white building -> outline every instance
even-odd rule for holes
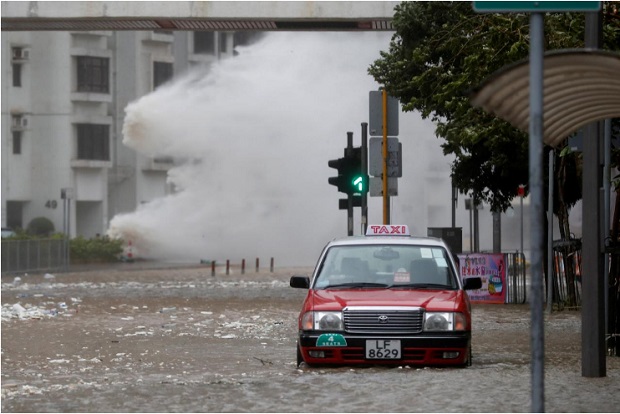
[[[172,77],[195,65],[207,65],[219,59],[233,57],[235,45],[251,43],[261,32],[105,31],[76,32],[62,31],[18,32],[2,33],[2,148],[2,227],[27,228],[31,220],[40,217],[49,219],[58,233],[65,229],[65,211],[69,211],[71,236],[93,237],[98,234],[105,234],[110,219],[118,213],[134,211],[139,204],[158,198],[172,191],[166,183],[166,173],[175,160],[168,158],[147,158],[124,146],[121,133],[125,108],[128,103],[148,93]]]

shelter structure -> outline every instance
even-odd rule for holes
[[[596,49],[579,49],[577,50],[555,50],[546,53],[544,59],[543,98],[543,140],[546,145],[556,147],[568,137],[589,123],[620,116],[620,54]],[[524,132],[528,132],[529,124],[529,60],[524,60],[503,68],[488,78],[474,92],[471,100],[472,104],[498,116]]]
[[[600,121],[620,117],[620,54],[594,48],[579,50],[556,50],[544,54],[542,77],[542,139],[545,144],[555,147],[582,127],[586,130],[583,157],[584,168],[583,173],[583,259],[582,282],[583,297],[582,318],[582,375],[591,377],[605,376],[605,349],[604,306],[608,288],[605,283],[602,245],[609,230],[602,226],[600,202],[603,166],[601,162],[600,149],[601,134]],[[523,131],[530,131],[530,60],[524,60],[500,69],[472,93],[472,104],[498,116]],[[586,34],[586,46],[596,46],[595,41],[599,37]]]

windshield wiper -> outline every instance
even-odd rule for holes
[[[391,286],[385,283],[363,282],[350,282],[348,283],[343,283],[325,286],[324,289],[333,288],[355,288],[357,287],[362,288],[366,287],[371,288],[387,288]]]
[[[388,286],[388,288],[408,288],[431,289],[443,289],[441,290],[451,289],[452,287],[448,285],[443,284],[421,283],[405,283],[403,284],[393,284]]]

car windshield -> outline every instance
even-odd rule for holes
[[[436,246],[402,245],[351,245],[347,246],[333,246],[329,248],[321,264],[314,283],[315,289],[362,288],[404,288],[441,289],[454,289],[458,287],[455,276],[450,264],[448,253],[444,248]]]

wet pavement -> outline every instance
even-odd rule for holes
[[[379,367],[297,368],[295,361],[296,319],[305,291],[287,286],[291,274],[309,274],[311,270],[290,268],[240,274],[238,269],[226,276],[220,268],[214,277],[208,266],[154,268],[126,265],[80,272],[2,277],[2,412],[461,412],[527,412],[531,411],[530,314],[528,305],[473,305],[473,365],[467,369],[453,368]],[[618,412],[620,408],[620,357],[608,357],[606,378],[581,377],[581,320],[579,312],[565,311],[545,316],[545,410],[551,412]]]

